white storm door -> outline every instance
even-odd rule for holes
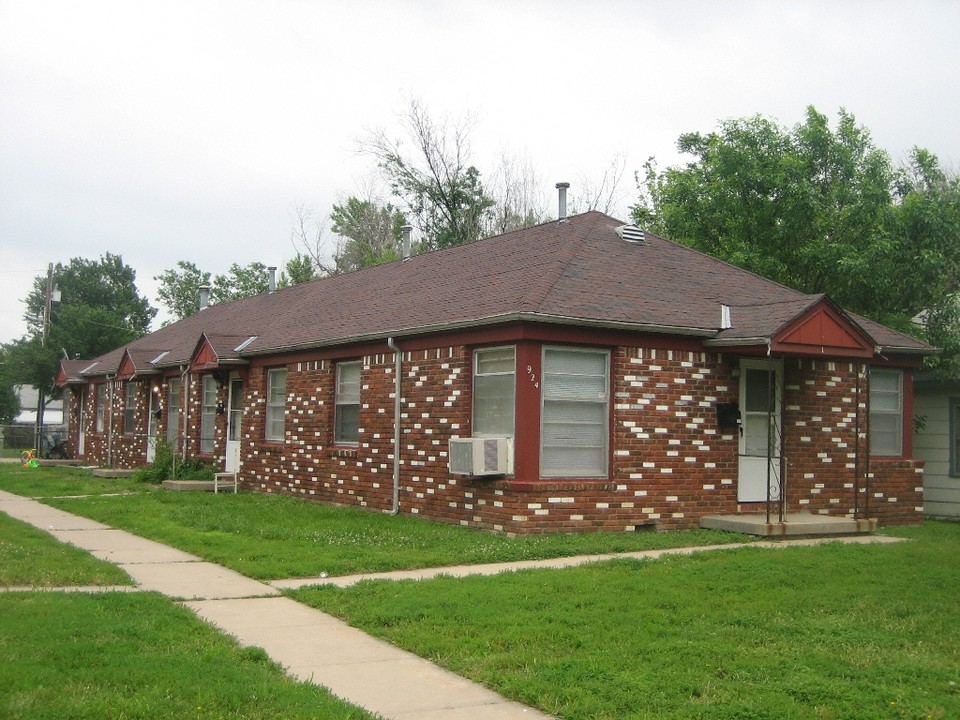
[[[155,392],[151,390],[150,394],[148,412],[147,444],[146,445],[146,461],[149,465],[154,462],[156,451],[157,429],[156,405],[157,401]]]
[[[782,364],[763,360],[743,360],[741,362],[740,389],[740,404],[741,418],[739,452],[738,502],[759,502],[768,500],[768,481],[770,486],[769,499],[779,501],[781,493],[781,441],[782,413],[780,391],[782,384]]]
[[[79,395],[79,421],[78,434],[77,455],[83,458],[85,446],[86,403],[86,388],[84,387]]]
[[[235,473],[239,471],[240,465],[241,431],[241,424],[243,408],[243,383],[240,378],[232,376],[229,383],[228,414],[228,431],[226,444],[225,465],[225,472]]]

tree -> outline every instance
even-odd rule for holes
[[[176,268],[166,270],[160,275],[153,277],[159,284],[157,295],[159,301],[173,317],[178,320],[193,314],[199,311],[199,286],[211,286],[211,272],[201,271],[192,261],[177,261]]]
[[[235,263],[231,265],[227,273],[211,277],[211,272],[201,271],[192,261],[177,261],[176,267],[165,271],[154,278],[159,284],[157,297],[176,321],[199,311],[199,287],[208,285],[211,289],[210,304],[226,302],[266,292],[269,287],[270,269],[261,262],[253,262],[245,266]],[[303,267],[295,264],[295,272],[303,274]]]
[[[315,278],[316,274],[313,259],[307,254],[299,252],[296,256],[288,260],[278,282],[278,287],[285,287],[302,283],[307,282]]]
[[[48,278],[43,276],[36,278],[33,289],[25,300],[28,335],[6,347],[4,357],[7,379],[14,384],[26,384],[36,388],[44,399],[57,394],[52,385],[61,357],[94,358],[146,334],[156,311],[136,289],[134,270],[124,264],[121,257],[107,253],[97,261],[75,258],[66,266],[58,263],[51,271],[51,284],[60,290],[60,301],[51,303],[45,336],[44,320],[47,297]]]
[[[641,184],[641,200],[634,209],[634,220],[668,237],[805,292],[827,292],[843,307],[907,328],[910,318],[925,306],[924,290],[905,295],[890,291],[889,281],[899,284],[913,269],[902,267],[905,241],[896,227],[896,208],[892,191],[895,175],[887,154],[873,145],[868,130],[856,124],[854,117],[841,109],[836,130],[831,131],[827,118],[809,106],[805,121],[789,130],[762,116],[721,122],[719,131],[705,135],[690,133],[680,136],[678,149],[695,157],[689,164],[657,172],[654,160],[647,162]]]
[[[261,262],[252,262],[245,267],[233,262],[227,273],[214,276],[211,294],[211,298],[216,304],[239,299],[267,292],[269,288],[270,276],[270,269]]]
[[[372,199],[361,199],[351,196],[340,204],[334,206],[331,215],[332,229],[341,239],[334,256],[335,272],[342,273],[398,259],[401,253],[399,248],[405,216],[390,203],[382,204]]]
[[[469,136],[474,122],[468,117],[456,122],[435,123],[419,100],[412,100],[402,120],[413,147],[411,154],[406,153],[400,140],[389,138],[384,131],[377,132],[361,143],[361,149],[375,159],[394,195],[404,203],[409,215],[424,237],[423,245],[428,249],[442,248],[474,241],[483,236],[485,223],[493,201],[485,192],[477,168],[469,163]]]
[[[489,192],[493,202],[487,215],[488,221],[484,235],[496,235],[521,229],[545,222],[550,215],[542,199],[544,186],[534,169],[530,160],[526,156],[514,157],[503,151],[501,157],[499,167],[492,180]]]
[[[9,355],[10,351],[8,345],[0,345],[0,425],[11,424],[20,411],[20,401],[14,389],[16,382],[12,376],[9,361]]]

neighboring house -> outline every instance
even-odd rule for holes
[[[913,375],[930,346],[838,308],[825,295],[805,295],[595,212],[503,235],[211,307],[87,363],[64,363],[57,381],[72,395],[71,448],[88,462],[130,468],[151,461],[155,439],[164,437],[184,456],[200,457],[238,475],[243,488],[421,516],[456,524],[514,532],[694,527],[705,514],[762,512],[770,508],[911,523],[922,514],[922,466],[912,455]]]
[[[12,423],[16,425],[36,426],[38,418],[39,394],[37,389],[28,385],[15,385],[14,390],[20,402],[20,411]],[[58,399],[47,399],[44,410],[43,422],[44,426],[60,426],[64,423],[63,401]]]
[[[921,374],[915,384],[914,414],[920,421],[914,432],[914,445],[916,457],[925,463],[924,476],[924,514],[929,517],[960,519],[960,381],[939,381]]]

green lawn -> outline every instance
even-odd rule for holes
[[[89,472],[72,467],[42,467],[34,468],[24,467],[17,463],[0,463],[0,490],[28,497],[45,498],[64,496],[95,495],[119,493],[138,493],[152,491],[152,487],[128,478],[105,479],[92,477]]]
[[[42,498],[50,505],[162,542],[261,580],[315,576],[322,572],[334,575],[474,563],[482,563],[744,541],[749,538],[728,533],[703,530],[667,533],[598,533],[512,537],[442,524],[407,516],[392,516],[363,509],[331,506],[288,497],[250,493],[232,494],[190,493],[159,490],[150,485],[106,480],[100,495],[92,494],[96,479],[58,478],[59,469],[12,470],[0,465],[0,490]],[[88,497],[56,497],[60,495],[92,495]]]
[[[57,541],[49,534],[0,512],[0,587],[22,586],[47,587],[96,585],[132,585],[128,575],[113,564],[98,560],[85,551]]]
[[[337,615],[352,624],[484,684],[505,695],[568,720],[614,718],[960,718],[960,524],[930,523],[901,533],[915,540],[891,546],[830,545],[774,551],[751,548],[650,561],[616,561],[560,571],[526,571],[500,576],[393,583],[368,581],[348,589],[312,588],[291,593],[296,599]]]
[[[134,719],[151,720],[212,720],[216,719],[269,720],[280,718],[311,720],[318,718],[372,720],[372,716],[335,698],[320,687],[293,681],[258,648],[244,648],[196,618],[192,612],[155,593],[113,593],[91,594],[34,592],[0,594],[0,716],[8,720]]]

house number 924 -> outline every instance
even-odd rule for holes
[[[530,381],[536,389],[539,389],[539,382],[537,379],[536,373],[534,373],[532,366],[528,365],[526,369],[529,376]]]

